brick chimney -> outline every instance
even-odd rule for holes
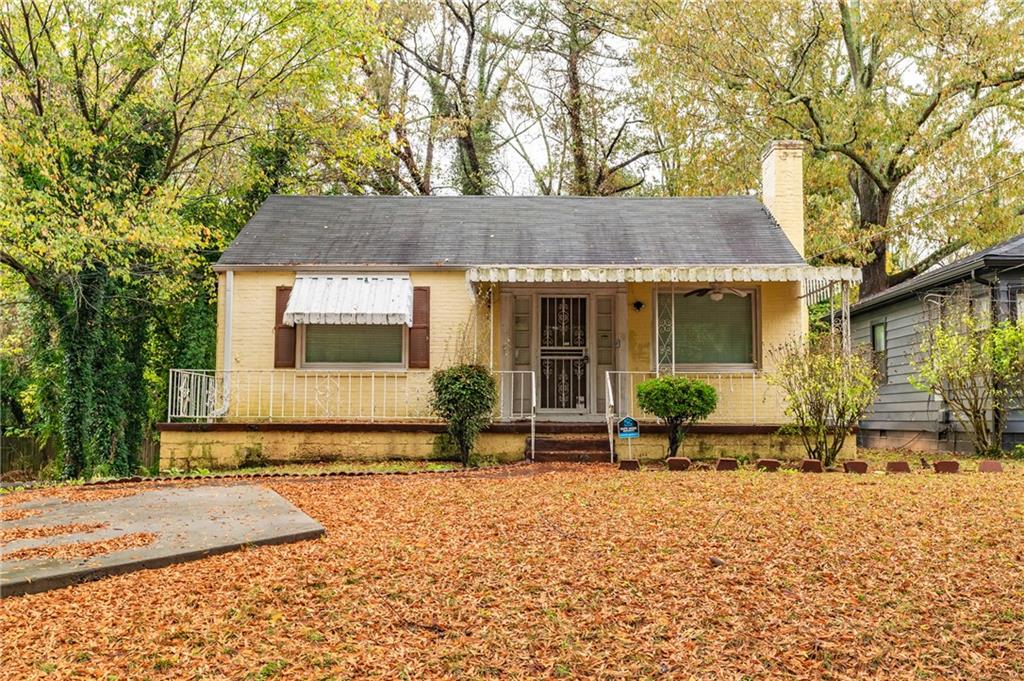
[[[762,201],[779,224],[800,255],[804,255],[803,153],[804,143],[796,140],[777,140],[769,143],[762,153]]]

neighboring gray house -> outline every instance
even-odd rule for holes
[[[967,284],[977,310],[990,313],[994,322],[1024,317],[1024,233],[1002,243],[921,275],[909,281],[860,301],[851,308],[852,339],[855,346],[868,344],[877,354],[883,378],[873,409],[860,425],[859,445],[867,447],[894,448],[935,451],[971,451],[970,440],[936,395],[915,388],[909,380],[913,372],[911,363],[921,344],[921,331],[926,321],[929,307],[936,304],[942,295]],[[1004,445],[1007,449],[1024,441],[1024,410],[1008,413]]]

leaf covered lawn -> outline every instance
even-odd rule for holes
[[[1018,679],[1024,677],[1024,474],[867,476],[691,472],[621,473],[605,466],[555,467],[534,475],[429,476],[275,481],[269,484],[326,526],[325,539],[283,546],[263,547],[4,601],[0,610],[4,678],[300,678],[574,677],[589,678]]]

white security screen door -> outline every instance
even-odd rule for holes
[[[587,412],[589,408],[588,393],[588,321],[587,298],[583,296],[540,296],[539,301],[539,333],[540,393],[538,406],[542,409],[555,411]]]

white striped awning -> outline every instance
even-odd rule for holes
[[[378,324],[383,325],[404,324],[411,327],[413,319],[413,287],[409,276],[404,274],[392,275],[297,275],[283,318],[284,324]]]

